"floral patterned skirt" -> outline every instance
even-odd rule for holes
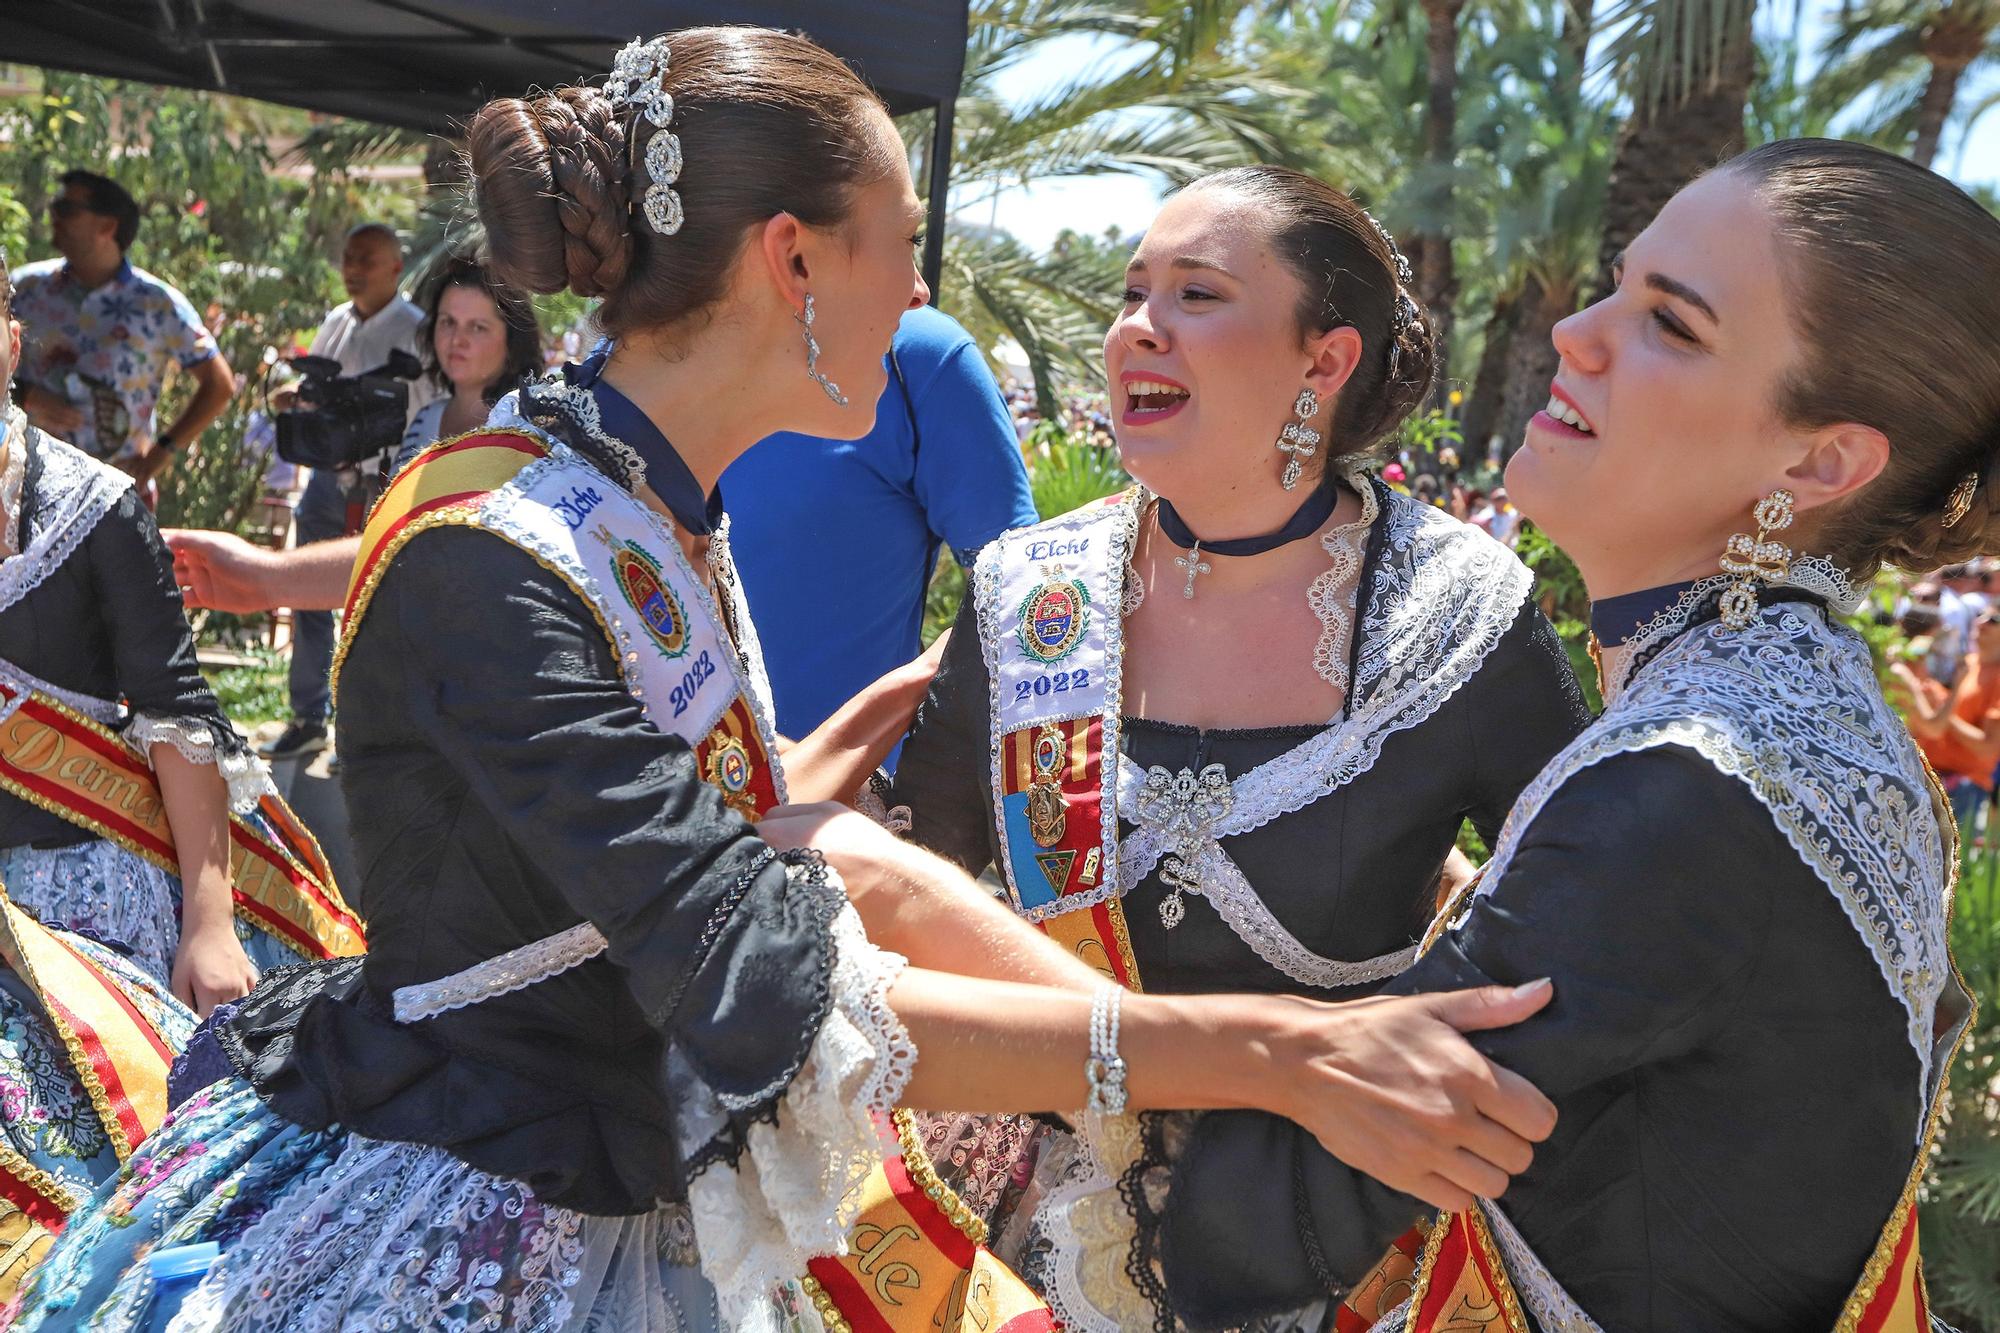
[[[170,982],[173,959],[178,946],[182,890],[179,878],[106,839],[94,839],[69,846],[47,849],[24,847],[0,849],[0,882],[11,899],[45,924],[80,932],[128,951],[135,963],[164,986]],[[302,961],[302,956],[274,936],[249,924],[238,914],[234,929],[259,974]]]
[[[53,1177],[74,1196],[83,1200],[119,1167],[116,1153],[90,1098],[74,1072],[69,1053],[46,1017],[42,999],[13,971],[0,966],[0,1137],[31,1164]],[[79,936],[68,941],[122,984],[126,998],[152,1022],[174,1052],[183,1048],[195,1027],[195,1016],[170,995],[163,984],[146,975],[121,954]]]
[[[540,1203],[524,1185],[471,1168],[440,1148],[375,1141],[339,1130],[305,1131],[265,1109],[248,1085],[231,1078],[182,1104],[69,1224],[3,1324],[23,1333],[77,1329],[135,1333],[153,1317],[147,1255],[159,1248],[214,1241],[223,1256],[182,1303],[170,1327],[178,1333],[225,1329],[235,1333],[416,1333],[425,1330],[639,1333],[715,1333],[719,1326],[712,1290],[700,1274],[689,1215],[678,1207],[634,1217],[594,1217]]]

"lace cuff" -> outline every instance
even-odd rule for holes
[[[142,752],[157,743],[169,744],[192,764],[217,766],[227,784],[230,810],[240,814],[253,809],[270,786],[269,771],[232,729],[224,734],[219,723],[199,717],[168,716],[137,712],[124,734],[127,741]]]
[[[899,837],[907,836],[912,827],[912,811],[908,805],[886,806],[886,797],[891,788],[891,779],[879,768],[855,794],[853,805],[858,812]]]
[[[732,1167],[717,1165],[693,1178],[688,1187],[705,1273],[716,1289],[725,1328],[756,1328],[770,1313],[771,1295],[783,1283],[804,1274],[808,1258],[845,1252],[845,1235],[855,1216],[858,1188],[883,1155],[885,1119],[907,1084],[918,1055],[908,1033],[888,1005],[885,996],[906,965],[904,957],[878,949],[868,941],[853,907],[841,904],[830,931],[834,953],[828,1011],[804,1065],[784,1095],[775,1124],[755,1123],[746,1131],[747,1150]],[[703,1117],[690,1115],[684,1122],[685,1133]]]

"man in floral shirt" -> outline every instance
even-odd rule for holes
[[[219,416],[235,392],[235,379],[189,300],[172,285],[130,264],[124,255],[138,234],[139,210],[131,196],[115,182],[88,172],[72,171],[61,177],[62,192],[50,205],[51,239],[62,258],[23,266],[13,273],[14,312],[24,332],[23,359],[16,378],[15,394],[35,425],[97,457],[113,461],[146,484],[166,468],[175,450],[186,445]],[[169,365],[177,365],[194,377],[197,390],[180,415],[162,430],[156,414]]]

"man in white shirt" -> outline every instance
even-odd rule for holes
[[[308,351],[337,361],[345,377],[379,369],[397,348],[415,354],[424,311],[398,292],[404,261],[401,243],[390,226],[370,222],[355,227],[347,234],[341,261],[342,280],[350,300],[329,312]],[[292,619],[293,645],[288,679],[292,721],[281,736],[262,750],[267,759],[289,759],[325,748],[330,700],[328,681],[335,639],[331,612],[295,609]],[[377,465],[371,463],[360,468],[315,469],[307,483],[296,514],[297,543],[302,545],[335,539],[358,530],[375,486]]]

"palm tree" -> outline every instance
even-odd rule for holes
[[[1743,149],[1745,137],[1745,109],[1756,66],[1752,20],[1755,0],[1623,0],[1604,20],[1604,29],[1614,33],[1606,58],[1634,107],[1620,136],[1609,173],[1598,267],[1599,282],[1607,284],[1612,263],[1681,187],[1707,168]]]
[[[1820,76],[1831,96],[1849,97],[1874,92],[1874,102],[1867,123],[1871,134],[1899,147],[1907,144],[1912,159],[1930,167],[1966,78],[1974,67],[2000,57],[2000,0],[1866,0],[1843,14],[1822,47],[1827,64]]]

